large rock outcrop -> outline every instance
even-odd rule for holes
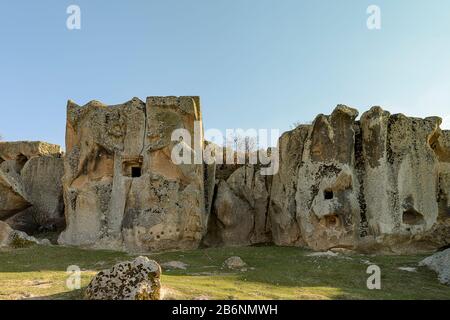
[[[270,178],[267,176],[262,176],[256,165],[246,165],[240,167],[231,174],[226,181],[219,178],[208,227],[208,233],[204,240],[204,244],[208,246],[228,246],[247,245],[271,242],[271,237],[270,222],[267,211],[270,191]]]
[[[310,126],[301,126],[283,135],[279,141],[280,169],[273,179],[269,206],[274,243],[281,245],[305,245],[316,250],[325,250],[338,247],[365,250],[376,250],[381,249],[398,252],[440,247],[449,243],[448,166],[448,133],[439,129],[441,118],[431,117],[423,119],[407,117],[401,114],[393,115],[377,106],[363,114],[360,121],[355,120],[358,112],[354,109],[339,105],[330,116],[319,115]]]
[[[366,251],[381,250],[400,253],[421,250],[432,250],[450,244],[450,208],[449,203],[450,181],[450,134],[439,129],[441,118],[431,117],[423,119],[407,117],[401,114],[392,115],[379,107],[374,107],[363,114],[360,120],[356,120],[359,111],[339,104],[330,115],[318,115],[311,125],[302,125],[282,135],[278,142],[279,170],[273,177],[261,176],[256,166],[225,164],[218,165],[216,173],[216,187],[205,245],[248,245],[272,240],[276,245],[304,246],[317,250],[343,248]]]
[[[196,248],[205,233],[207,220],[204,181],[205,174],[203,164],[175,164],[170,157],[177,142],[170,140],[175,129],[186,129],[192,138],[191,144],[184,140],[183,143],[203,149],[202,121],[199,101],[198,97],[149,97],[145,103],[136,98],[121,105],[107,106],[95,101],[81,107],[69,101],[67,109],[67,122],[65,172],[63,181],[67,228],[60,236],[59,242],[64,244],[143,251]]]
[[[278,143],[279,155],[279,172],[273,176],[273,180],[271,188],[270,203],[268,211],[271,222],[271,227],[274,243],[281,245],[305,245],[300,230],[301,226],[296,216],[297,208],[295,195],[296,195],[298,179],[298,170],[302,162],[304,147],[309,130],[309,125],[301,125],[294,129],[283,134],[280,138]]]
[[[57,145],[41,142],[0,142],[0,219],[7,220],[12,227],[23,231],[31,232],[40,227],[47,228],[64,226],[62,191],[63,162],[61,148]]]
[[[65,225],[63,196],[62,191],[62,178],[64,174],[64,163],[62,157],[48,156],[32,157],[25,165],[21,172],[22,183],[24,191],[33,206],[26,210],[25,214],[32,216],[37,224],[42,227],[50,230],[63,228]]]
[[[49,225],[68,225],[58,240],[62,244],[145,252],[158,250],[196,248],[201,244],[208,246],[237,246],[270,242],[285,246],[304,246],[317,250],[344,248],[371,252],[381,250],[399,253],[440,248],[450,245],[450,132],[440,129],[441,118],[436,117],[414,118],[399,114],[391,114],[379,107],[373,107],[357,120],[358,110],[339,104],[330,115],[319,114],[310,125],[302,125],[282,135],[278,142],[279,170],[272,176],[262,174],[265,168],[260,159],[254,164],[237,162],[242,156],[247,160],[253,153],[219,147],[204,141],[199,97],[150,97],[144,102],[136,98],[121,105],[109,106],[93,101],[82,107],[70,101],[67,107],[66,155],[63,160],[58,146],[38,142],[0,143],[0,220],[7,219],[12,226]],[[213,161],[197,161],[205,150],[207,155],[212,149],[216,157]],[[65,220],[60,214],[63,207],[60,190],[64,189]],[[174,154],[186,160],[185,151],[190,163],[176,163]],[[185,129],[187,136],[173,137],[177,129]]]
[[[0,220],[4,220],[25,209],[31,206],[30,202],[26,198],[23,191],[22,187],[19,181],[10,175],[5,172],[0,168]]]
[[[353,244],[360,224],[358,198],[359,185],[355,170],[355,139],[354,120],[358,114],[357,110],[342,106],[338,106],[330,116],[319,115],[309,128],[307,140],[303,148],[302,161],[297,173],[297,188],[295,196],[296,204],[296,218],[300,225],[301,235],[307,246],[316,250],[324,250],[334,247],[347,247]]]
[[[363,115],[361,120],[362,142],[362,156],[364,164],[363,180],[365,203],[364,214],[367,218],[368,228],[368,234],[373,236],[378,243],[388,244],[392,247],[397,247],[404,243],[409,245],[419,244],[418,240],[438,223],[439,169],[439,159],[431,146],[441,133],[439,126],[442,119],[435,117],[422,119],[416,118],[409,118],[401,114],[391,115],[377,106]]]

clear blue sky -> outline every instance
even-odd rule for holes
[[[362,0],[191,0],[147,1],[59,0],[23,1],[1,1],[0,12],[0,132],[6,140],[42,140],[64,145],[66,100],[71,99],[82,105],[93,99],[110,104],[122,103],[136,96],[142,99],[151,95],[201,95],[206,128],[278,128],[284,132],[295,121],[309,122],[319,113],[330,113],[334,106],[341,103],[356,107],[362,111],[373,105],[381,105],[393,112],[402,112],[412,116],[439,115],[446,119],[445,127],[450,128],[450,1]],[[381,7],[382,29],[370,32],[366,26],[366,9],[371,3]],[[66,9],[72,3],[81,7],[81,30],[69,31],[66,27]]]

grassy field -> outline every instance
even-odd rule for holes
[[[189,265],[186,270],[164,270],[162,280],[164,299],[370,299],[450,299],[450,287],[439,284],[435,273],[425,268],[418,268],[416,272],[401,271],[398,267],[415,267],[424,256],[384,256],[342,255],[335,257],[314,257],[308,256],[311,252],[303,249],[287,247],[261,246],[257,247],[206,249],[155,254],[148,256],[161,263],[172,261],[181,261]],[[67,270],[68,265],[78,265],[82,271],[82,284],[84,288],[98,271],[107,268],[120,261],[128,260],[133,257],[122,252],[85,250],[74,248],[51,246],[36,246],[22,249],[0,249],[0,299],[83,299],[83,289],[72,291],[66,288]],[[381,290],[368,290],[366,284],[368,276],[366,272],[369,263],[377,264],[381,269]],[[233,255],[240,256],[248,265],[247,271],[230,271],[222,267],[224,260]]]

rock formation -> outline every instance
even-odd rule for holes
[[[310,125],[301,125],[281,136],[278,143],[279,171],[273,176],[263,175],[263,164],[242,164],[219,161],[176,164],[171,156],[178,153],[178,146],[189,146],[188,159],[197,159],[204,150],[213,147],[218,151],[216,157],[236,159],[241,155],[230,149],[221,149],[203,139],[201,111],[199,97],[150,97],[144,102],[136,98],[121,105],[108,106],[94,100],[83,107],[69,101],[67,108],[66,155],[62,161],[58,146],[41,143],[0,143],[0,219],[8,219],[12,225],[31,224],[27,219],[41,217],[40,226],[56,220],[62,209],[61,192],[63,188],[66,228],[59,238],[59,243],[63,244],[144,252],[171,249],[191,249],[200,246],[238,246],[272,242],[284,246],[304,246],[319,251],[352,249],[371,252],[379,250],[399,253],[440,248],[450,244],[450,131],[440,130],[441,119],[437,117],[413,118],[400,114],[393,114],[374,106],[357,120],[358,110],[339,104],[330,115],[319,114]],[[173,140],[173,134],[176,129],[185,129],[191,137]]]
[[[222,246],[247,245],[271,242],[271,237],[270,222],[267,209],[269,202],[269,177],[261,175],[257,167],[250,165],[246,165],[240,167],[231,174],[226,180],[218,179],[217,184],[217,188],[209,221],[208,233],[203,243],[208,246]]]
[[[195,97],[149,97],[145,103],[136,98],[121,105],[107,106],[95,101],[81,107],[69,101],[67,111],[67,122],[65,172],[63,182],[67,228],[60,236],[59,243],[63,244],[143,251],[196,248],[205,234],[207,219],[206,210],[208,206],[205,195],[205,169],[202,163],[175,165],[170,156],[176,143],[171,138],[173,130],[181,128],[187,129],[193,139],[193,144],[203,149],[202,123],[199,99]],[[198,127],[200,134],[193,134]]]
[[[25,196],[20,183],[15,179],[11,176],[7,174],[0,169],[0,219],[5,219],[27,208],[31,205]]]
[[[64,227],[62,188],[61,179],[63,175],[63,163],[61,150],[59,146],[42,142],[0,142],[0,219],[7,220],[12,227],[23,231],[32,232],[40,227],[50,229]]]
[[[449,133],[439,129],[441,118],[431,117],[423,119],[407,117],[401,114],[393,115],[377,106],[362,115],[361,120],[357,121],[358,111],[340,104],[329,116],[319,114],[311,125],[302,125],[282,135],[279,140],[280,168],[271,180],[265,177],[264,188],[250,187],[247,181],[258,181],[252,173],[258,171],[250,166],[238,168],[218,183],[205,245],[245,245],[263,242],[268,239],[252,239],[255,217],[268,217],[268,222],[256,229],[270,235],[276,245],[306,246],[315,250],[328,250],[334,248],[342,248],[366,251],[382,250],[400,253],[421,250],[430,250],[450,244],[449,168],[450,156]]]

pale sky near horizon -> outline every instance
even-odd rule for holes
[[[319,113],[329,114],[338,103],[356,107],[361,113],[374,105],[380,105],[393,113],[401,112],[411,116],[440,115],[444,120],[443,128],[450,129],[450,0],[421,1],[417,0],[307,0],[169,0],[163,1],[49,0],[33,1],[2,1],[0,9],[0,133],[5,140],[41,140],[64,145],[66,104],[69,98],[82,105],[93,99],[109,104],[122,103],[136,96],[144,100],[146,96],[183,95],[201,95],[205,129],[249,128],[289,130],[294,122],[310,122]],[[67,6],[75,4],[81,8],[81,30],[67,30]],[[374,4],[381,8],[381,30],[369,30],[366,25],[368,6]]]

